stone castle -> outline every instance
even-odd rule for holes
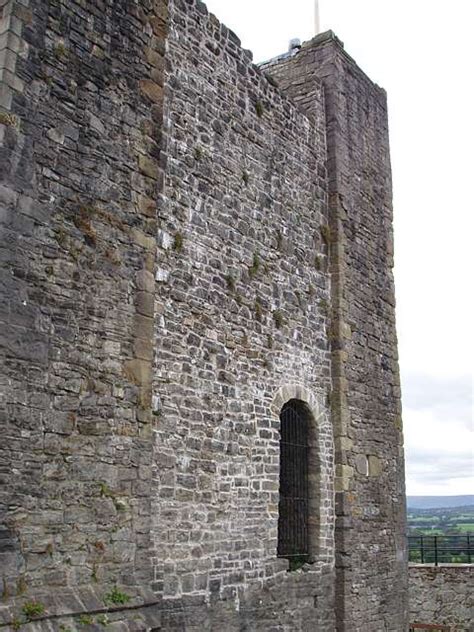
[[[391,632],[408,630],[403,452],[393,276],[392,198],[386,96],[358,67],[331,31],[258,68],[237,37],[195,0],[0,0],[0,185],[1,265],[0,628],[30,631],[103,630]]]

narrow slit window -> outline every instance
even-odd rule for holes
[[[280,475],[279,498],[278,543],[278,557],[287,558],[291,561],[307,561],[309,552],[308,523],[309,490],[308,477],[308,453],[309,415],[303,402],[296,400],[290,400],[282,409],[280,415]]]

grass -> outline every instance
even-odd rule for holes
[[[97,617],[97,623],[105,627],[106,626],[110,623],[110,620],[107,614],[102,614]]]
[[[115,605],[123,605],[129,601],[131,597],[127,594],[121,591],[115,586],[110,592],[106,594],[104,598],[104,602]]]
[[[54,50],[55,54],[58,59],[66,58],[68,55],[68,50],[64,42],[61,39],[56,45]]]
[[[231,273],[227,274],[225,278],[227,287],[229,291],[234,292],[235,290],[236,285],[235,284],[235,279]]]
[[[323,224],[320,228],[321,235],[326,246],[329,246],[331,239],[331,235],[329,226],[327,224]]]
[[[297,556],[289,558],[289,567],[288,571],[291,572],[301,569],[307,562],[307,556]]]
[[[24,604],[22,609],[23,613],[28,620],[30,620],[40,616],[45,612],[45,608],[43,604],[39,602],[28,602]]]
[[[106,483],[101,482],[100,485],[100,496],[102,497],[115,498],[115,494],[114,493]]]
[[[255,109],[258,117],[260,118],[263,116],[264,112],[264,108],[263,103],[259,100],[257,100],[255,104]]]
[[[184,238],[182,234],[183,233],[177,232],[174,237],[173,248],[174,252],[180,252],[183,250],[184,242]]]
[[[273,314],[273,317],[275,325],[279,330],[283,325],[284,323],[283,313],[279,310],[276,310]]]
[[[253,256],[252,264],[249,268],[249,274],[252,279],[258,272],[260,268],[260,259],[258,253],[254,253]]]

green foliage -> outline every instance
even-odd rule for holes
[[[110,620],[107,614],[102,614],[97,617],[97,623],[105,627],[110,623]]]
[[[288,571],[291,572],[296,571],[302,568],[307,562],[307,556],[303,555],[301,556],[297,556],[289,558],[289,566]]]
[[[320,271],[322,268],[322,261],[320,256],[319,255],[315,255],[314,261],[314,265],[316,269],[316,270]]]
[[[254,277],[258,272],[260,268],[260,259],[258,253],[254,253],[253,256],[252,264],[249,269],[249,273],[250,277]]]
[[[22,609],[23,613],[26,617],[29,620],[42,615],[45,611],[45,607],[42,603],[33,601],[25,603]]]
[[[200,146],[196,146],[194,149],[194,157],[196,161],[200,161],[203,157],[203,151],[201,147]]]
[[[114,499],[115,498],[115,494],[114,493],[106,483],[102,482],[98,485],[100,485],[100,496]]]
[[[78,624],[82,626],[86,626],[93,625],[93,619],[90,615],[84,614],[78,618]]]
[[[228,273],[225,278],[227,287],[229,291],[234,292],[235,292],[235,279],[231,273]]]
[[[329,226],[327,224],[323,224],[320,228],[321,235],[325,244],[329,246],[331,239],[331,234]]]
[[[115,586],[110,592],[106,594],[104,598],[104,602],[107,603],[117,605],[122,605],[128,602],[131,597],[125,593],[121,591]]]
[[[249,185],[248,184],[250,180],[250,176],[248,172],[244,170],[242,172],[242,179],[245,185]]]
[[[54,51],[57,58],[60,59],[66,58],[68,55],[68,51],[64,42],[64,41],[60,40],[55,46]]]
[[[474,534],[474,522],[470,523],[460,524],[458,522],[457,527],[457,529],[462,532],[466,532],[469,533],[473,532]]]
[[[174,237],[173,248],[173,250],[177,252],[181,252],[183,250],[184,242],[184,238],[181,232],[177,232]]]
[[[263,103],[259,100],[257,100],[255,104],[255,109],[258,117],[260,118],[263,116],[264,112],[264,108]]]
[[[279,330],[283,325],[284,323],[284,318],[282,312],[279,310],[277,310],[273,312],[273,317],[275,325]]]
[[[415,508],[409,508],[407,519],[409,530],[409,535],[453,535],[465,533],[474,533],[474,507],[462,507],[452,507],[425,509]]]
[[[261,304],[258,299],[256,299],[255,304],[255,316],[257,320],[257,321],[261,322],[262,321],[263,313],[263,309]]]
[[[13,618],[10,623],[11,626],[14,631],[20,630],[21,627],[23,623],[20,619],[16,618]]]
[[[407,519],[409,536],[416,536],[409,539],[409,561],[415,563],[421,563],[421,540],[418,536],[424,536],[423,553],[423,563],[433,563],[435,559],[435,542],[437,547],[437,557],[439,563],[469,563],[468,546],[468,534],[474,541],[474,506],[459,506],[457,507],[409,508]]]

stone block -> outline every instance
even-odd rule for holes
[[[140,90],[151,102],[159,104],[163,102],[163,88],[153,81],[144,79],[140,81]]]

